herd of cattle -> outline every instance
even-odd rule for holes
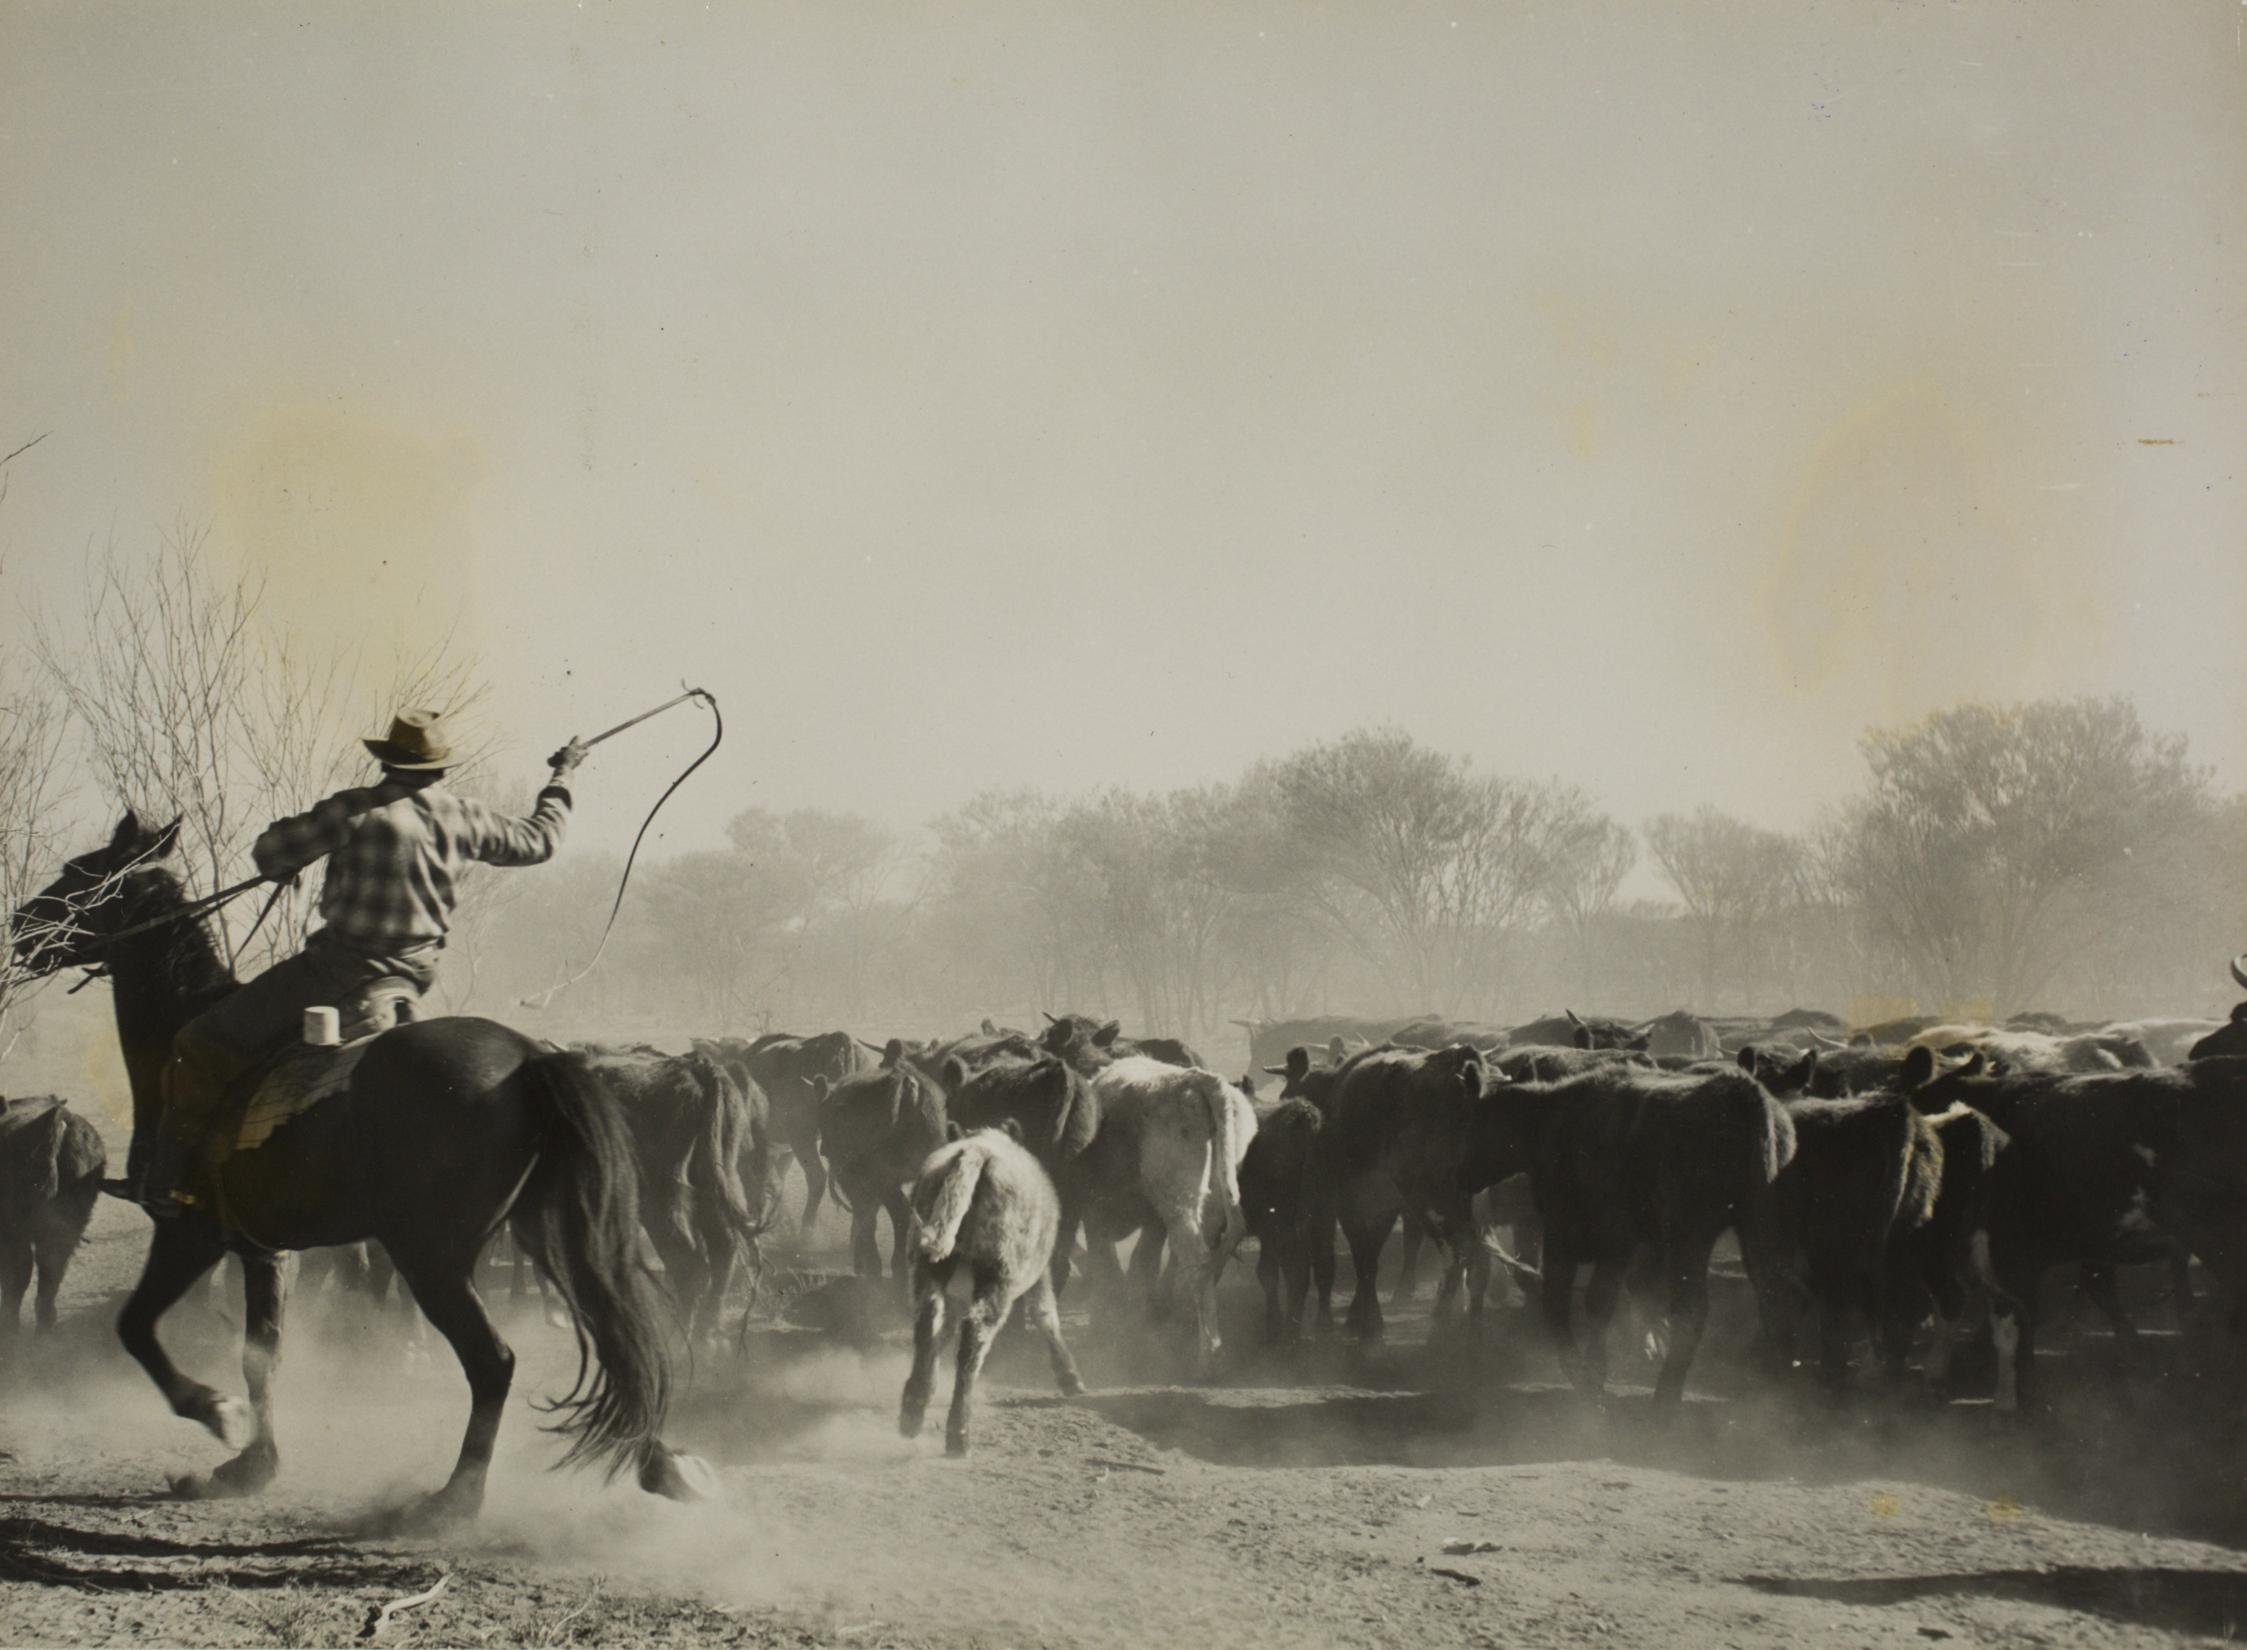
[[[1271,1340],[1330,1324],[1338,1232],[1356,1275],[1344,1327],[1364,1339],[1384,1331],[1376,1278],[1384,1244],[1402,1228],[1407,1292],[1428,1240],[1444,1254],[1436,1326],[1477,1318],[1499,1267],[1536,1300],[1568,1377],[1590,1390],[1604,1385],[1604,1328],[1626,1287],[1665,1318],[1657,1401],[1680,1399],[1706,1318],[1711,1250],[1734,1233],[1770,1348],[1843,1382],[1861,1326],[1893,1379],[1921,1352],[1925,1380],[1941,1389],[1961,1335],[1985,1335],[1995,1350],[1998,1407],[2017,1408],[2031,1377],[2039,1279],[2066,1265],[2125,1340],[2134,1333],[2115,1280],[2118,1266],[2164,1265],[2183,1306],[2199,1261],[2227,1331],[2247,1321],[2247,1003],[2229,1021],[2149,1021],[2081,1027],[2034,1015],[1999,1026],[1897,1021],[1855,1030],[1812,1010],[1747,1023],[1673,1014],[1639,1025],[1566,1014],[1516,1027],[1333,1020],[1250,1025],[1252,1058],[1281,1084],[1275,1101],[1257,1103],[1254,1077],[1227,1083],[1178,1041],[1125,1038],[1116,1022],[1063,1014],[1036,1035],[991,1025],[952,1041],[864,1043],[844,1033],[698,1041],[687,1056],[609,1049],[598,1057],[642,1095],[649,1228],[692,1322],[713,1328],[726,1273],[717,1200],[737,1200],[769,1226],[789,1159],[804,1171],[807,1223],[829,1191],[850,1212],[855,1270],[881,1277],[880,1215],[891,1220],[890,1275],[917,1281],[920,1403],[941,1276],[963,1262],[976,1274],[978,1350],[1017,1295],[1050,1341],[1063,1383],[1076,1380],[1051,1307],[1079,1252],[1096,1277],[1122,1283],[1116,1245],[1133,1235],[1132,1281],[1180,1306],[1204,1374],[1220,1352],[1214,1288],[1232,1253],[1253,1236]],[[963,1133],[998,1183],[1033,1162],[1053,1194],[1048,1258],[1024,1272],[1018,1243],[986,1269],[918,1210]],[[1577,1273],[1588,1266],[1586,1335],[1572,1326]],[[964,1336],[961,1389],[973,1379]]]
[[[1960,1336],[1985,1333],[1995,1352],[1998,1408],[2017,1408],[2031,1379],[2039,1279],[2065,1265],[2127,1340],[2116,1267],[2165,1265],[2182,1309],[2196,1259],[2216,1289],[2208,1308],[2227,1337],[2247,1328],[2247,1002],[2227,1022],[2168,1020],[2080,1027],[2033,1015],[1999,1026],[1897,1021],[1856,1030],[1813,1010],[1750,1023],[1673,1014],[1639,1025],[1566,1014],[1515,1027],[1331,1019],[1248,1025],[1253,1063],[1282,1082],[1275,1101],[1257,1103],[1254,1077],[1225,1081],[1185,1045],[1068,1013],[1034,1035],[990,1024],[955,1040],[872,1045],[843,1032],[695,1041],[686,1055],[612,1044],[582,1050],[630,1118],[639,1153],[643,1225],[688,1330],[714,1334],[733,1274],[779,1217],[781,1177],[792,1161],[805,1179],[805,1227],[829,1192],[850,1214],[855,1271],[881,1277],[880,1215],[891,1219],[891,1276],[912,1282],[917,1352],[900,1419],[917,1430],[952,1273],[970,1278],[949,1444],[964,1451],[973,1378],[1011,1305],[1045,1335],[1064,1391],[1078,1384],[1055,1309],[1081,1241],[1094,1276],[1123,1285],[1116,1245],[1133,1235],[1132,1282],[1184,1310],[1198,1371],[1209,1373],[1220,1350],[1214,1288],[1231,1255],[1253,1236],[1271,1340],[1330,1325],[1338,1231],[1356,1276],[1344,1326],[1367,1340],[1384,1331],[1375,1281],[1384,1244],[1402,1227],[1406,1292],[1429,1239],[1444,1256],[1436,1329],[1477,1318],[1498,1267],[1536,1301],[1567,1377],[1590,1391],[1605,1385],[1604,1328],[1626,1288],[1664,1318],[1656,1401],[1679,1401],[1706,1321],[1712,1249],[1734,1234],[1770,1348],[1843,1382],[1861,1324],[1891,1378],[1901,1380],[1925,1333],[1924,1379],[1941,1390]],[[13,1324],[33,1260],[25,1210],[57,1200],[62,1123],[45,1112],[0,1135],[34,1153],[0,1201],[1,1332]],[[1583,1336],[1571,1324],[1578,1270],[1589,1267]],[[52,1318],[52,1294],[41,1262],[41,1318]]]

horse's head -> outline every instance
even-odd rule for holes
[[[106,845],[66,861],[58,878],[28,899],[10,916],[10,945],[19,963],[32,975],[42,977],[75,967],[91,967],[101,960],[102,940],[126,926],[145,901],[137,896],[156,880],[173,881],[158,865],[176,849],[180,819],[158,829],[143,825],[136,813],[128,809]]]

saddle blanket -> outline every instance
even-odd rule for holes
[[[232,1151],[252,1151],[266,1142],[279,1128],[341,1091],[349,1082],[362,1056],[375,1038],[370,1036],[337,1046],[296,1045],[279,1056],[258,1079],[233,1140]]]

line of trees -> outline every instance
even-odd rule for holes
[[[2214,1011],[2230,996],[2221,962],[2247,940],[2247,799],[2217,795],[2180,740],[2148,732],[2125,699],[1956,707],[1915,726],[1868,733],[1864,788],[1807,832],[1778,833],[1709,809],[1654,817],[1635,833],[1570,785],[1489,776],[1392,728],[1364,729],[1255,766],[1231,783],[1158,795],[987,793],[934,821],[918,845],[847,814],[751,810],[734,820],[728,848],[668,860],[633,897],[606,967],[571,996],[608,1025],[961,1027],[982,1015],[1092,1006],[1146,1027],[1205,1035],[1229,1019],[1330,1009],[1508,1020],[1567,1004],[1638,1015],[1686,1004],[1708,1012],[1764,1012],[1806,1003],[1870,1019],[1905,1010],[2002,1015],[2035,1006],[2085,1016]],[[537,881],[485,927],[483,972],[509,994],[552,984],[557,958],[589,956],[617,867],[591,860]],[[1640,859],[1665,897],[1624,898]]]
[[[1508,1021],[1569,1004],[1613,1013],[1760,1011],[1807,1003],[1870,1018],[1904,1009],[2000,1015],[2031,1007],[2091,1015],[2209,1011],[2229,997],[2220,962],[2247,941],[2247,798],[2219,795],[2180,737],[2148,731],[2127,699],[2066,699],[2009,707],[1967,705],[1862,738],[1863,785],[1806,832],[1776,832],[1707,807],[1626,826],[1574,785],[1486,773],[1393,727],[1361,729],[1255,765],[1229,783],[1160,794],[985,792],[911,838],[851,813],[750,809],[733,818],[724,846],[645,864],[600,969],[556,999],[560,1015],[616,1033],[843,1024],[910,1030],[1066,1007],[1102,1009],[1150,1029],[1205,1035],[1229,1019],[1331,1009]],[[398,702],[475,703],[475,674],[446,647],[414,660],[310,657],[264,618],[255,584],[221,577],[190,533],[144,558],[96,558],[79,624],[36,626],[30,659],[0,658],[0,896],[11,908],[57,864],[67,741],[101,802],[184,819],[192,892],[239,880],[259,826],[365,767],[356,736]],[[442,987],[443,1007],[506,1014],[544,996],[594,951],[620,868],[612,857],[576,853],[533,877],[470,876]],[[241,961],[246,970],[300,941],[317,897],[303,888]],[[0,1039],[21,1007],[28,982],[0,958]],[[459,782],[478,787],[474,752]]]

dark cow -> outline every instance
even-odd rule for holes
[[[772,1136],[790,1153],[806,1181],[806,1201],[798,1229],[809,1232],[824,1194],[826,1177],[818,1146],[820,1096],[813,1080],[823,1077],[829,1086],[871,1066],[874,1060],[848,1032],[836,1031],[810,1037],[775,1032],[745,1043],[738,1039],[696,1040],[692,1046],[718,1060],[738,1082],[747,1077],[767,1096]]]
[[[1303,1098],[1286,1099],[1260,1122],[1239,1170],[1240,1194],[1249,1232],[1259,1243],[1258,1275],[1266,1301],[1266,1341],[1292,1340],[1300,1336],[1305,1297],[1314,1281],[1317,1287],[1317,1328],[1329,1328],[1335,1268],[1332,1214],[1321,1194],[1321,1157],[1325,1119],[1318,1106]]]
[[[1104,1158],[1115,1155],[1101,1139],[1101,1109],[1088,1081],[1063,1060],[1047,1057],[1031,1063],[999,1062],[972,1074],[956,1057],[947,1063],[943,1075],[950,1120],[964,1131],[1004,1127],[1011,1120],[1024,1144],[1052,1176],[1060,1200],[1061,1226],[1051,1262],[1056,1290],[1066,1287],[1075,1240],[1098,1188],[1115,1178]]]
[[[861,1040],[859,1046],[874,1056],[879,1070],[888,1070],[903,1060],[940,1082],[945,1061],[957,1058],[971,1074],[999,1062],[1030,1063],[1046,1056],[1038,1044],[1024,1033],[996,1027],[947,1041],[936,1039],[916,1041],[893,1037],[880,1047]]]
[[[106,1150],[94,1125],[54,1096],[0,1100],[0,1346],[14,1338],[23,1299],[36,1271],[35,1320],[40,1331],[52,1330],[56,1322],[56,1299],[70,1261],[91,1219],[106,1166]]]
[[[1738,1227],[1742,1257],[1757,1295],[1766,1337],[1782,1355],[1795,1348],[1795,1290],[1805,1291],[1817,1312],[1818,1375],[1830,1388],[1842,1385],[1849,1373],[1848,1323],[1860,1309],[1877,1336],[1885,1332],[1892,1347],[1898,1338],[1888,1299],[1895,1241],[1931,1223],[1942,1178],[1942,1142],[1929,1121],[1899,1096],[1883,1095],[1865,1099],[1799,1099],[1785,1103],[1796,1136],[1796,1154],[1762,1195],[1751,1203]]]
[[[1814,1029],[1838,1038],[1846,1029],[1846,1024],[1840,1017],[1825,1011],[1805,1008],[1794,1008],[1772,1017],[1768,1023],[1772,1028],[1780,1030],[1799,1029]]]
[[[1893,1090],[1904,1064],[1899,1053],[1872,1048],[1814,1049],[1798,1054],[1790,1049],[1750,1045],[1740,1051],[1739,1063],[1775,1095],[1783,1097],[1800,1096],[1823,1099],[1841,1099]]]
[[[1461,1188],[1440,1135],[1456,1121],[1450,1102],[1480,1093],[1485,1069],[1479,1050],[1457,1046],[1435,1051],[1372,1050],[1354,1056],[1335,1072],[1325,1135],[1326,1184],[1335,1217],[1350,1248],[1356,1287],[1346,1322],[1362,1339],[1379,1340],[1385,1328],[1376,1289],[1379,1255],[1390,1231],[1408,1210],[1420,1216],[1451,1253],[1437,1302],[1439,1321],[1455,1294],[1472,1247],[1471,1188]]]
[[[1508,1046],[1538,1045],[1643,1051],[1647,1046],[1645,1036],[1636,1029],[1618,1020],[1597,1017],[1587,1020],[1568,1010],[1559,1015],[1549,1016],[1509,1029]]]
[[[1401,1047],[1432,1050],[1457,1045],[1472,1046],[1487,1054],[1508,1047],[1509,1035],[1504,1029],[1471,1022],[1455,1022],[1432,1016],[1424,1016],[1397,1026],[1385,1040]]]
[[[1794,1129],[1784,1107],[1742,1072],[1683,1078],[1613,1066],[1550,1084],[1493,1083],[1467,1113],[1457,1171],[1462,1189],[1476,1192],[1526,1168],[1545,1233],[1540,1304],[1565,1373],[1578,1387],[1596,1393],[1605,1388],[1605,1329],[1633,1255],[1652,1249],[1666,1287],[1671,1336],[1654,1395],[1659,1406],[1678,1404],[1707,1318],[1707,1267],[1715,1242],[1761,1196],[1795,1155]],[[1594,1268],[1585,1301],[1591,1330],[1580,1351],[1570,1326],[1575,1273],[1585,1261]]]
[[[1947,1398],[1952,1352],[1959,1340],[1991,1326],[2003,1356],[2017,1356],[2020,1305],[1999,1283],[1994,1270],[1992,1233],[2018,1229],[2020,1193],[2019,1162],[2010,1152],[2010,1139],[1991,1119],[1964,1104],[1924,1118],[1940,1150],[1939,1184],[1930,1221],[1892,1233],[1887,1284],[1888,1318],[1885,1352],[1891,1384],[1902,1382],[1913,1329],[1931,1306],[1936,1327],[1923,1375],[1930,1394]]]
[[[1644,1066],[1644,1057],[1637,1052],[1616,1048],[1583,1049],[1571,1046],[1533,1044],[1507,1049],[1488,1062],[1514,1082],[1549,1082],[1588,1071],[1616,1066]]]
[[[1852,1044],[1863,1043],[1878,1047],[1901,1046],[1909,1043],[1920,1034],[1939,1023],[1935,1016],[1912,1015],[1851,1029],[1849,1040]]]
[[[2187,1061],[2198,1061],[2206,1059],[2247,1057],[2247,1001],[2235,1006],[2228,1024],[2193,1043],[2187,1054]]]
[[[2187,1056],[2191,1062],[2205,1059],[2247,1056],[2247,1001],[2234,1006],[2227,1025],[2192,1044]],[[2243,989],[2247,989],[2247,953],[2231,961],[2230,970],[2232,977]]]
[[[2074,1021],[2056,1014],[2042,1011],[2022,1011],[2008,1017],[2003,1024],[2005,1030],[2041,1033],[2057,1038],[2065,1038],[2097,1030],[2097,1024]]]
[[[1039,1042],[1043,1051],[1066,1059],[1089,1046],[1114,1060],[1139,1055],[1173,1066],[1207,1069],[1197,1053],[1181,1040],[1164,1037],[1123,1038],[1120,1034],[1120,1021],[1099,1022],[1085,1015],[1071,1013],[1060,1016],[1046,1015],[1049,1023]]]
[[[753,1154],[752,1121],[741,1090],[716,1061],[698,1053],[672,1056],[647,1046],[580,1045],[594,1076],[617,1097],[633,1138],[640,1185],[639,1211],[643,1228],[663,1263],[666,1279],[690,1334],[714,1334],[735,1264],[745,1258],[754,1264],[763,1211],[752,1206],[740,1172],[743,1158]]]
[[[1288,1050],[1296,1046],[1325,1047],[1339,1039],[1346,1053],[1388,1041],[1392,1031],[1405,1022],[1401,1016],[1375,1019],[1350,1016],[1326,1016],[1316,1018],[1270,1021],[1236,1019],[1232,1023],[1242,1027],[1249,1035],[1251,1066],[1272,1071],[1284,1060]]]
[[[878,1216],[886,1210],[892,1223],[892,1277],[903,1286],[910,1281],[911,1190],[929,1156],[946,1143],[947,1107],[940,1081],[902,1059],[882,1070],[847,1077],[829,1089],[821,1078],[820,1146],[835,1199],[851,1213],[853,1270],[858,1276],[881,1278],[882,1266],[878,1240]]]
[[[1721,1058],[1724,1053],[1717,1030],[1710,1022],[1681,1009],[1651,1020],[1634,1029],[1634,1036],[1644,1036],[1646,1052],[1657,1057],[1675,1056],[1693,1060]]]
[[[1337,1041],[1328,1050],[1328,1063],[1323,1067],[1313,1067],[1308,1050],[1299,1046],[1288,1052],[1286,1065],[1265,1069],[1286,1079],[1280,1096],[1284,1100],[1302,1098],[1314,1105],[1328,1122],[1333,1120],[1340,1068],[1359,1055],[1399,1051],[1400,1045],[1382,1044],[1370,1049],[1344,1050]],[[1417,1291],[1420,1260],[1429,1234],[1423,1212],[1408,1202],[1402,1212],[1403,1246],[1398,1279],[1392,1289],[1390,1305],[1401,1305],[1413,1299]],[[1314,1259],[1331,1270],[1336,1224],[1331,1173],[1322,1167],[1314,1178],[1309,1242]],[[1476,1305],[1480,1304],[1482,1275],[1478,1269]],[[1402,1052],[1426,1052],[1407,1048]],[[1322,1326],[1328,1321],[1322,1311]]]
[[[2000,1343],[1999,1401],[2009,1406],[2023,1396],[2033,1368],[2037,1284],[2048,1268],[2067,1262],[2091,1267],[2086,1280],[2126,1346],[2135,1336],[2113,1295],[2112,1268],[2197,1255],[2236,1305],[2247,1276],[2247,1060],[2213,1059],[2173,1068],[2082,1076],[2028,1073],[1991,1076],[1983,1059],[1939,1075],[1931,1052],[1914,1049],[1902,1079],[1915,1105],[1933,1112],[1961,1103],[1985,1114],[2008,1136],[2021,1183],[2016,1218],[1991,1230],[1992,1259],[1998,1283],[2022,1308],[2017,1350]]]

